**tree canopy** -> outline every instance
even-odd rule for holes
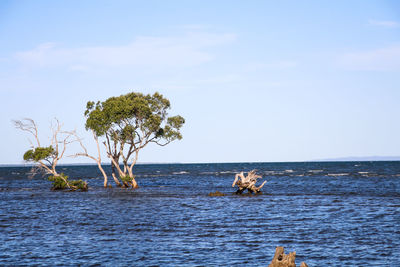
[[[50,157],[54,157],[56,156],[56,152],[52,146],[48,146],[50,147],[37,147],[29,150],[24,153],[23,158],[25,161],[29,161],[38,162],[41,160],[45,160],[48,161]]]

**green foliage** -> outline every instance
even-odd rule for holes
[[[121,176],[120,178],[123,182],[127,183],[131,183],[132,182],[132,178],[128,175],[124,176]]]
[[[88,187],[87,188],[87,183],[81,180],[74,180],[68,181],[68,179],[69,177],[63,173],[59,174],[61,175],[55,176],[49,176],[48,179],[49,181],[53,182],[52,190],[61,190],[68,189],[68,186],[66,182],[67,181],[72,188],[70,189],[79,189],[83,191],[87,191]]]
[[[83,191],[87,191],[88,189],[87,183],[84,181],[80,179],[81,180],[72,180],[69,182],[71,186],[75,186],[76,188],[81,190]]]
[[[53,147],[51,146],[47,147],[38,147],[34,149],[31,149],[25,152],[23,158],[26,161],[30,161],[37,162],[41,160],[47,159],[50,157],[55,156],[55,152],[56,153]]]
[[[170,101],[158,93],[151,94],[146,95],[139,93],[132,92],[118,97],[110,97],[105,101],[96,103],[91,101],[87,103],[85,114],[86,118],[86,129],[90,129],[94,131],[97,136],[108,136],[113,141],[117,143],[133,143],[144,138],[154,141],[163,141],[170,142],[176,139],[181,139],[182,137],[179,131],[185,121],[181,116],[167,117],[167,110],[170,109]]]
[[[58,176],[54,176],[52,175],[48,177],[48,180],[52,182],[53,182],[52,190],[62,190],[68,188],[67,183],[64,181],[68,181],[68,176],[66,176],[66,175],[62,173]]]

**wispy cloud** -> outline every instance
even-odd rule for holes
[[[197,65],[214,59],[213,53],[209,51],[214,47],[233,42],[237,37],[233,34],[195,33],[188,33],[178,37],[150,37],[146,36],[138,37],[132,42],[128,44],[116,46],[97,46],[74,48],[67,48],[55,43],[44,43],[31,50],[16,53],[16,58],[23,64],[33,67],[64,67],[70,70],[83,71],[104,67],[150,67],[154,68],[165,67],[184,67]]]
[[[400,27],[400,23],[395,21],[379,20],[369,20],[369,24],[371,25],[384,27],[389,28],[396,28]]]
[[[350,53],[344,55],[339,58],[338,63],[343,67],[348,70],[376,71],[400,71],[400,44],[395,46],[387,47],[373,50],[365,51]]]

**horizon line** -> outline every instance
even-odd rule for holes
[[[177,164],[181,165],[190,164],[246,164],[269,163],[301,163],[336,162],[391,162],[400,161],[400,156],[382,156],[378,157],[347,157],[327,159],[305,160],[281,161],[245,161],[207,162],[139,162],[135,165],[162,165]],[[6,164],[0,164],[0,167],[30,167],[34,165],[33,163],[13,163],[9,164],[5,163]],[[81,163],[61,163],[56,166],[85,166],[92,165],[96,166],[98,163],[86,162]],[[111,162],[102,162],[101,165],[111,165]]]

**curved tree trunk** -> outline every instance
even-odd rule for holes
[[[104,187],[107,187],[108,185],[108,177],[101,165],[101,155],[100,146],[97,135],[96,135],[94,131],[92,129],[92,133],[96,143],[97,147],[98,154],[98,158],[94,160],[96,160],[97,161],[98,167],[102,174],[104,178]]]
[[[132,189],[134,189],[138,188],[138,185],[135,179],[135,175],[133,173],[133,168],[136,163],[138,158],[139,151],[138,148],[135,152],[135,156],[133,160],[133,161],[130,166],[127,166],[128,172],[131,179]]]
[[[131,181],[132,189],[134,189],[138,188],[138,185],[135,179],[135,175],[133,173],[132,168],[128,167],[127,169],[129,177],[131,178]]]
[[[99,170],[100,170],[104,178],[104,184],[103,182],[105,189],[108,185],[108,177],[101,165],[101,162],[97,162]]]
[[[121,187],[122,186],[119,180],[116,176],[116,172],[115,169],[116,169],[113,162],[112,162],[111,166],[112,170],[112,175],[113,179],[117,186]]]
[[[82,147],[83,152],[77,153],[73,155],[70,156],[75,157],[77,157],[82,156],[87,157],[97,162],[98,167],[102,174],[104,178],[104,187],[106,188],[108,185],[108,177],[101,165],[101,153],[100,146],[97,135],[96,135],[94,131],[92,131],[93,137],[95,141],[97,146],[97,150],[98,154],[97,157],[88,154],[87,148],[84,145],[81,138],[79,137],[75,131],[72,131],[74,132],[70,132],[76,137],[76,140],[80,143],[81,149]]]
[[[132,187],[134,189],[135,189],[139,187],[134,177],[131,177],[132,181],[131,179]]]
[[[112,176],[114,181],[117,185],[117,186],[121,187],[122,186],[115,174],[116,173],[112,173]]]
[[[278,246],[276,249],[275,254],[271,262],[268,266],[269,267],[296,267],[295,261],[296,253],[297,252],[292,252],[288,254],[284,254],[284,247]],[[300,267],[308,267],[308,265],[304,262],[300,263]]]

